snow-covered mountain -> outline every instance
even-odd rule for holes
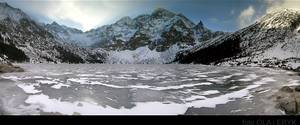
[[[45,25],[39,24],[34,21],[27,15],[19,9],[12,7],[5,3],[0,3],[0,62],[7,62],[11,61],[22,62],[31,62],[35,63],[39,62],[94,63],[124,63],[129,64],[136,63],[151,64],[176,62],[179,63],[196,63],[222,65],[241,65],[279,67],[290,69],[300,69],[300,11],[291,9],[278,10],[267,14],[257,22],[245,28],[232,33],[216,32],[212,31],[205,27],[201,21],[197,24],[195,24],[183,15],[160,8],[156,9],[150,14],[144,14],[134,18],[128,17],[124,17],[112,24],[104,26],[85,32],[55,23]]]
[[[101,50],[94,50],[94,51],[82,48],[80,48],[68,43],[62,42],[63,40],[57,38],[52,34],[45,29],[45,28],[34,21],[27,15],[19,9],[14,8],[10,6],[6,3],[0,3],[0,59],[15,62],[30,62],[34,63],[45,62],[53,62],[58,63],[62,62],[69,63],[78,63],[99,62],[103,62],[105,54],[102,54]]]
[[[212,38],[225,33],[218,31],[216,32],[212,31],[205,27],[201,21],[197,24],[195,24],[183,15],[172,12],[162,8],[159,8],[154,10],[151,14],[145,14],[132,18],[127,16],[110,25],[107,25],[85,32],[54,23],[46,25],[46,29],[57,37],[64,40],[82,46],[80,47],[101,48],[109,51],[107,63],[166,63],[172,61],[178,51],[187,49],[208,39]],[[142,52],[146,52],[149,54],[142,54]],[[166,55],[167,53],[171,55]]]
[[[208,64],[231,65],[245,65],[275,67],[280,67],[290,69],[295,69],[299,67],[300,61],[300,11],[291,9],[285,9],[283,10],[278,10],[267,14],[257,22],[245,28],[230,34],[217,37],[204,42],[188,50],[180,52],[176,57],[175,62],[184,63],[197,63]]]
[[[110,50],[134,50],[140,47],[148,46],[149,50],[155,50],[159,52],[165,51],[170,47],[176,44],[181,48],[188,46],[194,45],[199,42],[203,41],[203,39],[209,39],[220,34],[221,32],[216,33],[204,27],[201,21],[198,25],[196,25],[182,14],[177,14],[162,8],[159,8],[154,10],[151,14],[146,14],[138,16],[134,18],[126,17],[121,18],[120,20],[113,24],[104,26],[87,32],[92,39],[96,43],[91,47],[99,47],[106,48]]]
[[[166,50],[170,47],[175,44],[179,44],[183,47],[186,45],[194,45],[198,42],[212,38],[224,33],[222,31],[214,32],[206,28],[201,21],[197,25],[181,14],[177,14],[162,8],[159,8],[153,11],[153,13],[140,15],[133,19],[127,16],[122,18],[115,23],[107,25],[85,32],[72,28],[57,24],[56,22],[46,25],[46,27],[49,31],[57,36],[70,42],[75,43],[84,47],[89,46],[93,48],[103,48],[107,50],[134,50],[140,47],[147,46],[152,50],[162,51]]]

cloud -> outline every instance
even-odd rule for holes
[[[16,0],[4,0],[15,7],[19,8],[25,11],[25,12],[38,19],[42,19],[41,22],[50,21],[55,21],[61,24],[67,25],[73,27],[79,28],[85,31],[102,25],[109,24],[113,20],[120,17],[128,12],[132,5],[126,0],[115,1],[103,0],[84,0],[86,1],[78,0],[53,0],[29,1],[31,2]]]
[[[296,9],[300,9],[300,1],[298,0],[264,0],[264,1],[267,5],[267,12],[274,11],[272,10],[287,8]]]
[[[235,14],[235,10],[231,10],[230,13],[230,15],[234,15]]]
[[[254,7],[250,5],[250,6],[241,12],[238,18],[239,23],[239,27],[242,28],[246,27],[247,26],[252,23],[253,23],[254,20],[256,20],[255,15],[256,12],[254,8],[252,8]]]
[[[81,24],[83,30],[88,30],[97,26],[107,24],[113,17],[114,16],[121,15],[119,14],[125,12],[129,11],[126,9],[130,6],[123,5],[125,6],[120,5],[124,2],[110,2],[105,0],[91,1],[86,2],[84,1],[71,0],[67,0],[65,1],[61,1],[50,11],[46,11],[46,15],[50,18],[54,20],[64,21],[69,20]]]
[[[300,9],[300,0],[259,0],[259,2],[265,3],[266,7],[264,10],[256,11],[252,5],[251,5],[247,8],[243,10],[240,14],[238,18],[239,27],[242,28],[243,28],[251,24],[255,21],[260,19],[261,17],[265,15],[265,13],[268,13],[275,10],[280,9],[286,8],[295,9]]]

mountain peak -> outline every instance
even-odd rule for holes
[[[281,16],[286,16],[284,17],[292,15],[299,14],[300,10],[296,9],[286,8],[283,9],[279,9],[272,11],[268,13],[267,14],[266,16],[270,15],[274,16],[278,16],[276,17]]]
[[[288,12],[289,13],[297,12],[300,10],[298,9],[288,8],[285,8],[281,9],[280,11],[280,9],[276,11],[276,10],[272,12],[279,12],[277,11],[286,13]]]
[[[160,17],[164,16],[171,17],[175,16],[176,14],[166,9],[162,8],[156,8],[152,13],[151,15],[156,17]]]
[[[29,19],[29,16],[28,16],[22,11],[20,9],[14,8],[5,2],[0,2],[0,20],[2,20],[6,18],[9,18],[13,20],[18,21],[21,19],[25,18]]]
[[[201,31],[204,31],[205,29],[204,25],[201,20],[199,22],[194,28]]]
[[[203,27],[203,21],[202,23],[201,19],[197,25]]]
[[[55,21],[54,21],[50,24],[53,25],[59,26],[59,24]]]
[[[268,28],[278,28],[291,27],[291,25],[294,29],[294,27],[299,25],[300,19],[300,11],[296,9],[280,9],[271,12],[267,14],[262,18],[261,17],[260,23],[267,27]]]
[[[152,12],[161,12],[168,11],[170,10],[166,10],[168,9],[157,7],[159,8],[157,8]]]
[[[128,24],[126,25],[132,24],[133,20],[131,17],[127,16],[123,17],[115,23],[123,25],[121,24]]]
[[[78,29],[70,27],[63,25],[58,24],[56,21],[54,21],[50,24],[47,24],[46,27],[48,29],[50,29],[54,31],[58,32],[62,31],[60,32],[66,31],[64,32],[69,31],[75,33],[82,33],[82,31]]]
[[[0,7],[12,7],[6,3],[8,2],[0,2]]]
[[[51,22],[53,23],[47,24],[48,29],[50,27],[55,28],[61,30],[65,27],[64,26],[59,24],[55,21]]]

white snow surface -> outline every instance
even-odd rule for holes
[[[167,50],[162,52],[158,52],[155,50],[151,50],[147,47],[149,46],[140,47],[135,50],[112,51],[109,52],[108,57],[106,63],[111,64],[162,64],[170,62],[174,60],[177,52],[184,49],[180,49],[177,45],[173,45]]]
[[[27,93],[33,94],[41,92],[40,90],[36,90],[35,88],[36,84],[18,84],[17,86],[21,88]]]
[[[106,107],[99,106],[97,103],[93,102],[87,102],[77,101],[72,103],[70,102],[66,102],[55,99],[50,99],[49,96],[42,94],[38,95],[34,95],[30,96],[29,97],[25,102],[31,104],[39,105],[43,106],[43,111],[48,112],[58,112],[67,115],[72,115],[76,113],[78,113],[82,115],[96,115],[94,114],[103,115],[122,115],[126,114],[143,115],[150,115],[148,114],[157,115],[174,115],[179,114],[186,111],[187,107],[183,106],[179,104],[162,104],[159,102],[151,102],[137,103],[135,104],[136,106],[130,109],[127,109],[123,107],[119,109],[116,109],[108,106]],[[80,104],[83,106],[78,106]],[[155,110],[152,109],[155,108]]]

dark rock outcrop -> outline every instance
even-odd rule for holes
[[[293,89],[288,86],[285,86],[281,88],[280,91],[290,93],[294,92],[293,91]]]
[[[299,86],[294,86],[288,87],[290,86],[285,86],[281,88],[280,91],[276,92],[273,96],[274,97],[274,101],[277,103],[276,107],[284,111],[286,114],[291,115],[300,114],[300,95]]]
[[[21,67],[12,65],[13,64],[0,64],[0,73],[4,73],[15,72],[23,72],[24,71]]]

